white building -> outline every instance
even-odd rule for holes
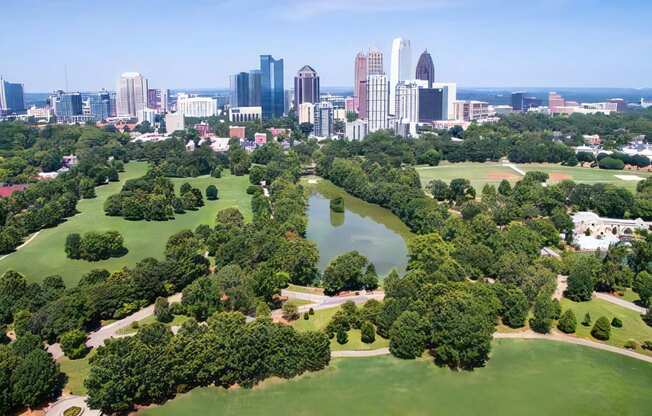
[[[496,115],[505,115],[510,114],[514,111],[513,110],[512,106],[508,105],[495,105],[497,106],[493,106],[493,113]]]
[[[297,112],[298,114],[299,123],[314,123],[314,107],[315,107],[313,103],[306,102],[300,104]]]
[[[262,116],[262,107],[258,106],[254,106],[250,107],[230,107],[228,110],[228,117],[230,122],[246,122],[260,120]]]
[[[154,126],[156,115],[157,114],[156,110],[155,110],[148,108],[144,108],[138,112],[138,122],[139,124],[144,122],[145,121],[149,122],[150,126]]]
[[[37,119],[44,119],[48,121],[49,121],[53,114],[53,112],[51,108],[50,107],[46,107],[40,108],[33,105],[33,106],[28,109],[27,112],[27,116],[29,117],[33,117]]]
[[[384,68],[383,57],[383,53],[376,49],[369,50],[367,57],[367,61],[368,75],[380,75],[385,74]]]
[[[456,83],[446,83],[436,82],[432,84],[432,88],[440,88],[444,89],[444,95],[442,113],[445,118],[449,120],[456,120],[454,102],[457,101],[456,90],[457,90]],[[447,113],[448,117],[446,118]]]
[[[411,48],[411,44],[409,40],[400,38],[393,39],[391,56],[390,77],[390,104],[389,113],[395,115],[396,111],[395,107],[396,103],[396,88],[399,82],[414,78],[414,73],[412,69]]]
[[[346,122],[346,138],[350,140],[363,140],[367,137],[368,131],[368,123],[364,120],[359,119],[352,122]]]
[[[117,89],[116,104],[118,117],[130,117],[134,118],[138,116],[138,112],[147,107],[147,103],[148,81],[140,74],[136,72],[127,72],[122,74],[118,82]]]
[[[375,75],[369,75],[367,83],[367,109],[368,131],[371,133],[383,129],[389,128],[388,123],[388,115],[389,87],[386,75]]]
[[[187,117],[210,117],[218,114],[217,107],[217,100],[209,97],[192,97],[185,94],[179,94],[177,97],[177,111]]]
[[[345,109],[341,108],[334,108],[334,112],[333,114],[334,120],[345,121],[346,121],[346,116],[347,112]]]
[[[166,132],[171,133],[182,130],[181,131],[185,129],[185,122],[184,115],[179,112],[174,113],[167,113],[165,116]]]
[[[416,83],[402,81],[396,86],[395,101],[395,115],[397,120],[401,120],[402,123],[419,123],[419,85]]]
[[[468,100],[458,100],[453,103],[455,116],[453,118],[457,120],[472,121],[489,118],[489,106],[487,102]]]
[[[329,138],[333,136],[333,107],[331,103],[327,102],[322,102],[314,105],[314,123],[313,134],[318,137]]]
[[[615,244],[621,241],[628,241],[632,239],[633,235],[636,231],[648,230],[652,230],[652,222],[648,222],[644,221],[640,218],[634,220],[628,219],[616,219],[601,217],[592,212],[576,212],[572,217],[574,225],[574,242],[581,250],[590,251],[600,250],[604,251],[608,249],[610,245]]]

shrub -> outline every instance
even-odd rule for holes
[[[310,316],[308,312],[304,312],[303,317],[304,320],[309,320],[309,316]]]
[[[81,358],[86,355],[89,349],[85,344],[87,335],[84,331],[77,329],[66,332],[62,335],[60,340],[60,344],[63,351],[66,356],[71,359],[76,359]]]
[[[282,315],[285,320],[290,321],[295,320],[299,318],[298,308],[296,305],[289,303],[285,303],[282,308]]]
[[[372,323],[368,321],[364,321],[361,325],[361,341],[364,343],[370,344],[374,342],[375,340],[375,329]]]
[[[163,297],[158,297],[155,302],[154,312],[156,317],[157,321],[164,323],[170,323],[173,319],[173,314],[171,313],[169,304],[167,299]]]
[[[63,416],[78,416],[82,413],[82,409],[80,407],[76,406],[73,406],[68,408],[63,412]]]
[[[591,331],[591,335],[596,339],[605,341],[610,338],[610,334],[611,326],[608,319],[603,316],[596,321]]]
[[[126,252],[122,235],[116,231],[109,231],[104,233],[94,232],[87,232],[81,237],[77,234],[71,234],[67,237],[65,250],[68,258],[80,258],[89,261],[94,261],[105,260],[111,257],[116,257],[122,255]]]
[[[637,349],[639,345],[638,344],[635,340],[629,339],[631,340],[626,341],[624,345],[624,348],[632,350],[636,350]]]
[[[648,350],[652,350],[652,341],[650,340],[646,340],[648,341],[644,341],[642,345],[642,348]]]
[[[211,175],[212,177],[217,178],[221,178],[222,174],[222,168],[221,166],[217,166],[213,171]]]
[[[557,326],[559,330],[568,334],[576,332],[577,322],[574,312],[570,308],[564,312],[559,321]]]
[[[310,307],[308,312],[310,315],[314,315],[314,313],[315,313],[313,308],[311,307]]]
[[[248,195],[252,195],[260,193],[262,193],[262,189],[260,186],[256,185],[249,185],[246,190],[246,192]]]
[[[425,333],[426,323],[416,312],[406,311],[401,314],[392,325],[390,331],[390,341],[389,348],[391,353],[398,358],[409,359],[413,359],[421,356],[425,348],[427,339]]]
[[[590,314],[590,313],[587,312],[584,317],[583,322],[582,320],[582,325],[586,326],[590,326],[592,321]]]
[[[623,324],[622,320],[616,317],[614,317],[611,322],[611,326],[617,328],[622,328]]]
[[[609,156],[602,158],[598,163],[598,165],[600,169],[614,170],[623,170],[625,165],[623,161]]]
[[[80,234],[76,233],[72,233],[67,236],[65,244],[65,252],[68,258],[75,259],[79,259],[81,254],[81,249],[80,251],[81,243],[81,238]]]
[[[348,341],[348,336],[347,332],[342,329],[341,329],[337,331],[336,338],[337,342],[341,345],[346,344]]]
[[[217,200],[218,198],[218,190],[216,186],[211,184],[207,186],[206,191],[206,198],[209,200]]]

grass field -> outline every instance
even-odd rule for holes
[[[0,272],[14,270],[24,274],[30,282],[41,281],[45,276],[57,274],[61,275],[68,287],[75,285],[83,274],[93,269],[102,268],[113,271],[126,266],[130,267],[146,257],[161,258],[168,238],[175,233],[184,229],[194,229],[200,224],[213,225],[216,212],[227,207],[239,207],[247,219],[251,218],[250,198],[245,191],[249,183],[247,176],[238,177],[227,174],[219,179],[208,177],[172,179],[177,188],[186,181],[203,192],[210,183],[218,186],[220,199],[216,201],[206,201],[206,205],[198,210],[179,215],[174,220],[161,222],[153,221],[128,221],[120,217],[109,217],[104,214],[103,203],[109,195],[119,192],[123,182],[127,179],[138,177],[146,172],[148,164],[140,162],[127,163],[125,172],[121,174],[120,181],[96,188],[97,198],[79,201],[78,207],[79,213],[65,222],[54,228],[42,230],[37,237],[26,246],[0,261]],[[91,230],[96,231],[117,230],[123,235],[126,247],[129,251],[125,256],[96,262],[67,259],[64,250],[65,239],[70,232],[83,233]]]
[[[637,312],[619,306],[597,298],[587,302],[574,302],[564,297],[561,302],[562,310],[572,309],[577,319],[578,323],[576,332],[577,336],[590,339],[597,342],[590,334],[591,329],[596,320],[604,315],[610,322],[615,317],[620,318],[623,322],[623,328],[616,328],[612,327],[610,339],[605,343],[619,347],[623,347],[626,341],[632,339],[640,343],[647,340],[652,340],[652,328],[646,325]],[[590,326],[585,326],[580,323],[587,312],[591,315],[592,322]],[[649,351],[638,348],[637,352],[644,353],[652,355]]]
[[[443,163],[436,167],[424,166],[417,167],[424,188],[432,179],[439,179],[448,182],[456,178],[468,178],[478,193],[486,183],[498,186],[502,179],[506,179],[513,183],[521,179],[521,175],[512,169],[497,162],[476,163],[471,161],[462,163]],[[609,183],[626,188],[634,193],[637,181],[630,181],[619,179],[616,175],[648,177],[652,173],[640,171],[616,171],[593,168],[571,167],[545,163],[543,164],[513,164],[518,168],[526,172],[531,171],[541,171],[550,174],[550,182],[555,183],[565,179],[571,179],[576,182],[589,184],[602,183]]]
[[[81,359],[74,360],[64,357],[57,361],[60,365],[61,371],[67,375],[68,379],[64,391],[70,394],[77,395],[86,395],[86,389],[84,386],[84,381],[88,376],[90,372],[89,358],[96,352],[92,350],[87,356]]]
[[[353,329],[348,332],[348,342],[345,344],[339,344],[334,337],[331,341],[331,350],[335,351],[348,350],[371,350],[388,347],[389,341],[377,335],[374,342],[370,344],[362,343],[360,330]],[[311,315],[309,320],[304,320],[302,316],[297,320],[292,323],[292,326],[299,331],[322,330],[327,326],[333,316],[340,308],[338,307],[319,310],[315,311],[314,315]]]
[[[328,415],[507,415],[646,415],[652,407],[652,396],[649,391],[652,380],[652,365],[615,354],[578,346],[546,341],[500,340],[495,342],[491,359],[486,367],[470,372],[454,372],[446,368],[439,368],[425,360],[404,361],[389,357],[335,359],[328,369],[287,381],[272,379],[251,390],[239,389],[198,388],[162,406],[140,410],[143,416],[235,415],[240,416],[279,415],[317,416]]]

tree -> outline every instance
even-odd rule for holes
[[[172,321],[174,317],[170,309],[169,303],[167,299],[163,297],[158,297],[155,302],[154,311],[155,316],[157,321],[163,323],[168,323]]]
[[[344,201],[342,197],[338,196],[330,201],[330,209],[335,212],[341,213],[344,212]]]
[[[206,189],[206,198],[209,200],[217,200],[218,198],[218,190],[216,186],[211,184]]]
[[[534,331],[545,334],[550,332],[551,327],[554,315],[555,315],[555,307],[552,300],[548,294],[543,293],[538,296],[537,297],[533,307],[533,318],[530,319],[530,326]]]
[[[348,341],[348,336],[347,332],[341,329],[339,330],[338,330],[336,334],[336,338],[337,342],[341,345],[346,344]]]
[[[643,315],[642,316],[643,321],[649,326],[652,327],[652,308],[648,308],[647,312]]]
[[[561,331],[568,334],[575,333],[577,325],[577,321],[574,313],[571,309],[567,309],[562,315],[558,323],[557,328]]]
[[[588,326],[591,324],[592,320],[589,312],[587,312],[584,317],[581,325]]]
[[[529,306],[528,298],[524,295],[523,291],[516,287],[511,287],[506,290],[506,293],[502,301],[504,310],[502,314],[502,319],[503,323],[513,328],[518,328],[523,326],[527,317]]]
[[[610,338],[611,325],[606,317],[603,316],[597,319],[591,331],[591,335],[595,338],[599,340],[605,341]]]
[[[594,278],[600,266],[600,264],[594,256],[580,255],[573,263],[569,271],[568,284],[565,294],[565,296],[574,301],[579,302],[591,300],[594,287]]]
[[[633,290],[639,294],[641,304],[645,307],[651,307],[650,302],[652,302],[652,275],[646,271],[641,271],[634,280]]]
[[[368,321],[364,321],[361,325],[360,327],[361,333],[361,341],[364,343],[370,344],[374,342],[375,340],[375,329],[372,323]]]
[[[392,325],[390,332],[390,341],[389,348],[391,353],[398,358],[409,359],[419,358],[425,349],[427,340],[426,331],[427,326],[425,322],[416,312],[406,311],[401,314]]]
[[[60,337],[60,344],[63,351],[66,356],[71,359],[79,359],[86,355],[89,349],[86,345],[87,334],[84,331],[77,329],[66,332]]]
[[[45,350],[38,348],[28,353],[15,369],[12,378],[12,398],[14,403],[29,407],[34,407],[50,399],[57,397],[63,385],[64,376],[59,370],[59,366]]]
[[[341,291],[367,289],[370,284],[373,286],[372,282],[365,282],[365,273],[369,263],[367,259],[356,251],[353,251],[339,256],[330,263],[325,270],[322,277],[322,282],[326,295],[332,295]]]
[[[292,321],[298,319],[299,317],[298,309],[297,305],[290,303],[285,303],[282,308],[283,314],[283,318],[288,321]]]
[[[429,182],[429,187],[431,194],[433,198],[439,201],[444,201],[449,199],[449,188],[447,183],[441,180],[437,179]]]
[[[75,259],[79,259],[81,255],[81,238],[80,234],[76,233],[72,233],[67,236],[65,246],[65,251],[68,258]]]

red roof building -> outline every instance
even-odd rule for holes
[[[0,187],[0,197],[3,197],[2,198],[11,196],[14,192],[24,191],[27,187],[27,185],[23,184],[19,184],[17,185],[11,185]]]

